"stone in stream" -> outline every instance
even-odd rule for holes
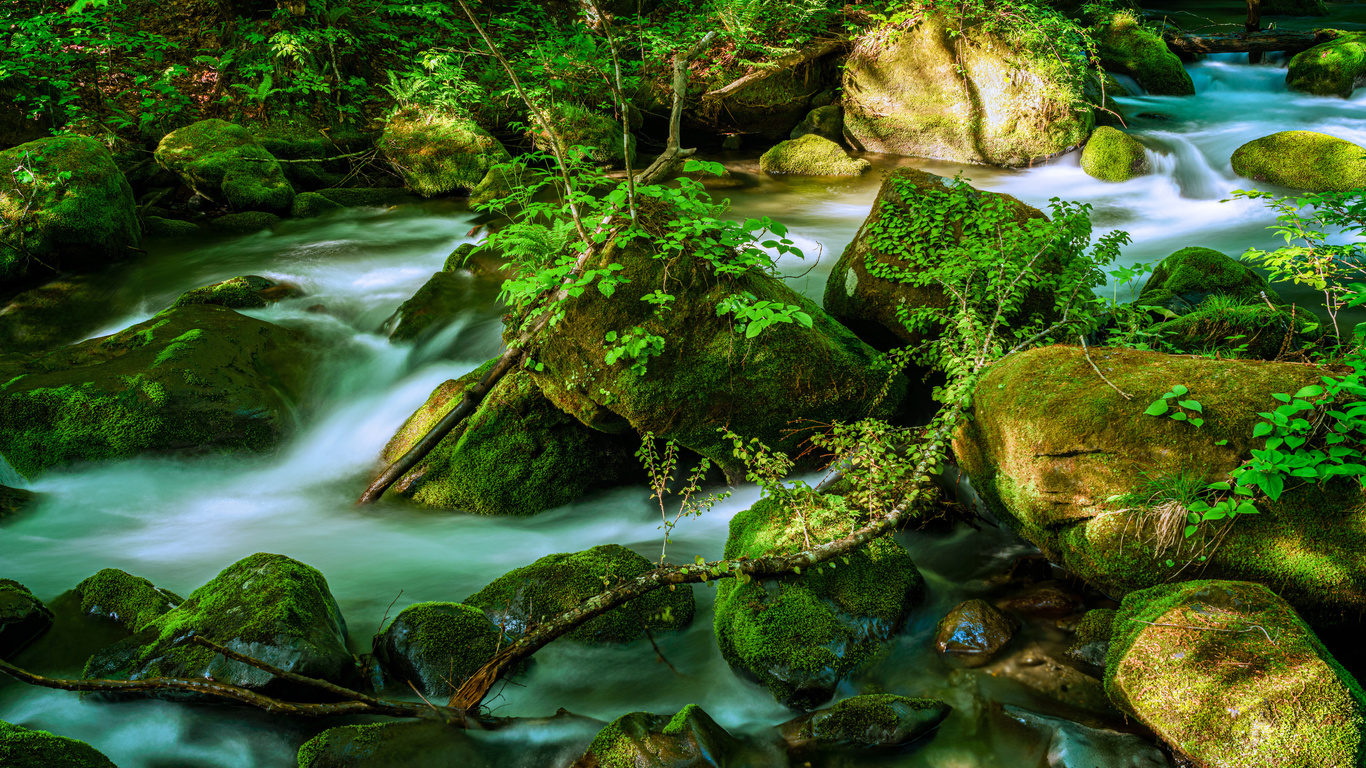
[[[397,111],[389,119],[377,146],[403,177],[407,188],[425,197],[452,193],[461,190],[473,190],[482,183],[494,165],[508,161],[510,156],[500,142],[468,118],[437,112],[426,114],[414,107]]]
[[[251,234],[272,228],[282,220],[280,216],[272,213],[261,211],[245,211],[237,213],[231,213],[214,218],[209,222],[209,226],[220,231],[233,234]]]
[[[22,584],[8,579],[0,579],[0,658],[8,658],[45,633],[53,624],[53,613]]]
[[[806,710],[831,698],[840,682],[852,671],[871,661],[900,629],[910,611],[922,601],[925,584],[905,548],[890,537],[881,537],[842,560],[796,574],[742,583],[731,578],[717,585],[715,630],[721,654],[736,671],[756,679],[782,703]],[[849,517],[834,504],[818,499],[799,517],[779,499],[766,498],[732,518],[724,553],[725,558],[755,558],[803,549],[808,541],[826,541],[848,532]]]
[[[1042,715],[1006,704],[1004,710],[1007,716],[1040,733],[1047,741],[1047,768],[1168,768],[1170,762],[1162,751],[1149,741],[1134,734],[1089,727],[1069,720]]]
[[[100,571],[79,583],[73,591],[83,613],[110,619],[120,624],[132,633],[140,632],[160,617],[183,603],[184,599],[174,593],[157,587],[147,579],[135,576],[118,569],[108,568]]]
[[[1075,612],[1083,603],[1082,597],[1058,582],[1050,580],[1032,586],[1019,593],[999,600],[997,606],[1013,613],[1051,618],[1061,618]]]
[[[1011,681],[1027,689],[1035,696],[1050,700],[1073,710],[1088,713],[1101,720],[1113,719],[1119,714],[1107,698],[1102,680],[1078,669],[1070,663],[1056,657],[1042,645],[1036,643],[1027,645],[981,669],[986,674]]]
[[[456,603],[428,602],[408,606],[385,627],[375,641],[376,658],[388,676],[404,683],[411,683],[422,695],[445,700],[473,673],[492,657],[499,647],[502,633],[479,608]]]
[[[1097,47],[1101,65],[1105,70],[1133,77],[1150,95],[1195,95],[1194,82],[1180,60],[1168,47],[1157,32],[1143,25],[1142,18],[1130,11],[1120,11],[1102,20],[1090,30]]]
[[[1102,126],[1095,130],[1087,142],[1080,159],[1082,169],[1089,175],[1102,181],[1121,182],[1150,173],[1152,169],[1143,144],[1128,134],[1110,126]]]
[[[1290,60],[1286,77],[1286,85],[1291,90],[1323,96],[1337,96],[1348,99],[1357,88],[1366,83],[1366,34],[1359,32],[1340,32],[1338,37],[1297,54]]]
[[[819,135],[811,133],[797,138],[782,142],[768,150],[760,159],[760,170],[766,173],[779,175],[814,176],[858,176],[870,170],[871,164],[865,159],[851,159],[837,143]]]
[[[266,211],[286,213],[290,210],[295,193],[285,176],[281,164],[243,127],[218,119],[199,121],[169,133],[160,142],[155,153],[156,162],[163,168],[173,173],[196,194],[220,204],[226,204],[236,211]]]
[[[0,522],[18,514],[34,504],[40,496],[36,493],[23,489],[0,485]]]
[[[305,391],[312,355],[301,334],[218,306],[198,304],[170,309],[122,331],[36,356],[0,356],[0,453],[20,474],[31,477],[50,468],[81,462],[124,458],[143,453],[187,454],[214,451],[262,451],[272,448],[293,428],[293,414]]]
[[[1332,191],[1345,192],[1366,186],[1366,149],[1344,139],[1312,131],[1294,130],[1272,134],[1241,145],[1231,156],[1233,171],[1244,178],[1275,184],[1297,190],[1316,192]]]
[[[1019,623],[982,599],[972,599],[958,605],[939,621],[936,631],[935,645],[938,651],[962,666],[973,667],[987,663],[993,655],[1010,641],[1018,627]]]
[[[336,210],[342,210],[345,206],[334,202],[324,195],[314,192],[305,192],[296,195],[291,207],[291,216],[300,219],[317,217]]]
[[[1173,252],[1156,265],[1134,302],[1141,305],[1163,307],[1180,314],[1191,312],[1211,295],[1222,295],[1246,303],[1282,305],[1284,302],[1263,276],[1248,266],[1216,250],[1200,247],[1189,247]]]
[[[948,705],[935,699],[911,698],[888,694],[868,694],[845,699],[828,708],[807,714],[783,724],[779,728],[789,749],[799,753],[809,750],[888,750],[900,748],[920,739],[937,728],[953,709]]]
[[[274,302],[302,295],[302,290],[291,283],[279,283],[270,279],[254,275],[244,275],[185,292],[172,304],[172,308],[198,304],[210,304],[236,309],[250,309],[263,308]]]
[[[697,704],[687,706],[671,717],[644,712],[632,712],[617,718],[599,732],[583,755],[570,768],[722,768],[749,764],[741,757],[742,745],[713,719]]]
[[[431,720],[350,725],[330,728],[307,742],[298,750],[297,768],[503,768],[507,766],[566,766],[583,752],[602,723],[560,710],[555,716],[547,718],[524,718],[502,723],[496,732],[469,731]]]
[[[318,689],[290,682],[240,662],[229,660],[216,652],[190,641],[195,635],[282,669],[343,685],[353,683],[358,677],[356,665],[347,647],[347,626],[321,572],[280,554],[257,553],[231,565],[173,609],[150,619],[139,632],[94,654],[87,663],[82,677],[125,680],[153,677],[198,678],[211,676],[217,681],[287,700],[315,700]],[[201,697],[181,691],[160,691],[147,694],[174,700],[193,700]]]
[[[51,349],[87,338],[112,317],[129,308],[111,285],[116,280],[106,271],[94,274],[68,275],[57,278],[13,296],[8,302],[0,301],[0,354],[7,352],[31,352]]]
[[[1202,580],[1154,587],[1127,595],[1116,617],[1106,670],[1106,689],[1113,701],[1197,765],[1213,768],[1260,768],[1264,766],[1347,767],[1366,764],[1366,692],[1332,657],[1292,607],[1265,586],[1242,582]]]
[[[801,123],[793,129],[789,136],[790,139],[797,139],[806,135],[813,134],[837,143],[843,142],[843,110],[839,104],[828,104],[812,109]]]
[[[520,637],[529,625],[549,619],[582,603],[607,588],[652,570],[656,566],[640,555],[618,544],[606,544],[578,552],[547,555],[530,564],[506,573],[463,601],[465,605],[481,609],[499,629],[512,639]],[[691,623],[696,608],[690,584],[676,588],[657,590],[582,624],[564,637],[584,642],[613,643],[629,642],[649,631],[682,629]]]
[[[85,742],[52,734],[46,731],[32,730],[0,720],[0,766],[7,768],[118,768],[107,757]]]
[[[414,342],[427,339],[450,324],[463,310],[469,309],[477,299],[471,296],[473,287],[469,276],[453,271],[444,270],[434,274],[380,326],[379,332],[393,341]]]
[[[1064,653],[1067,658],[1087,664],[1094,667],[1104,667],[1110,643],[1114,618],[1117,612],[1112,609],[1095,609],[1087,612],[1076,626],[1073,643]]]

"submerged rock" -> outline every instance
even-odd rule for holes
[[[1140,18],[1132,12],[1120,12],[1114,14],[1091,30],[1091,34],[1096,43],[1101,65],[1107,70],[1132,77],[1152,95],[1194,95],[1195,91],[1193,82],[1181,61],[1168,47],[1157,32],[1144,26]]]
[[[811,133],[798,138],[782,142],[767,151],[760,159],[760,168],[764,173],[808,176],[857,176],[868,171],[872,167],[868,160],[850,158],[839,145],[827,138]]]
[[[0,294],[6,294],[53,272],[91,272],[132,256],[141,236],[132,189],[105,146],[94,139],[73,136],[41,139],[0,152],[0,166],[6,169],[0,184],[0,281]]]
[[[47,631],[53,623],[53,613],[24,586],[14,580],[0,579],[0,658],[8,658]]]
[[[166,135],[158,145],[155,155],[158,164],[178,177],[198,195],[229,206],[238,211],[289,211],[295,194],[278,161],[245,128],[219,119],[210,119],[197,122]]]
[[[1305,191],[1347,191],[1366,186],[1366,149],[1343,139],[1311,131],[1284,131],[1248,142],[1237,149],[1231,159],[1233,171],[1242,177]]]
[[[982,599],[972,599],[958,605],[938,623],[935,642],[937,650],[962,666],[973,667],[987,663],[993,655],[1010,641],[1018,627],[1019,623]]]
[[[500,644],[501,632],[482,611],[475,607],[454,603],[428,602],[409,606],[390,622],[375,640],[376,657],[388,675],[405,683],[411,683],[422,695],[445,699],[496,653]]]
[[[118,768],[107,757],[85,742],[52,734],[46,731],[37,731],[0,721],[0,764],[8,768]]]
[[[470,285],[468,278],[452,271],[444,271],[436,273],[392,314],[380,328],[380,333],[387,335],[391,341],[415,342],[429,337],[432,333],[445,327],[463,311],[471,306]]]
[[[185,292],[172,304],[172,308],[200,304],[216,305],[236,309],[249,309],[262,308],[280,300],[301,295],[302,291],[296,286],[286,283],[278,283],[270,279],[254,275],[244,275]]]
[[[1046,756],[1048,768],[1167,768],[1171,765],[1165,754],[1151,742],[1134,734],[1089,727],[1069,720],[1042,715],[1006,704],[1004,709],[1007,716],[1041,733],[1048,739]]]
[[[994,677],[1008,680],[1028,690],[1035,696],[1050,700],[1071,709],[1087,713],[1104,721],[1119,715],[1108,699],[1102,680],[1083,671],[1055,656],[1040,644],[1030,644],[983,668],[982,672]]]
[[[600,731],[582,757],[570,768],[722,768],[737,764],[736,759],[740,746],[736,739],[714,721],[699,705],[691,704],[671,717],[644,712],[633,712],[619,717]]]
[[[603,434],[586,426],[560,410],[544,396],[524,368],[506,374],[481,401],[477,409],[449,433],[423,460],[396,482],[391,490],[424,505],[493,515],[529,515],[573,502],[587,493],[637,476],[640,472],[633,455],[640,442],[633,436]],[[381,456],[386,463],[398,459],[461,402],[465,390],[478,382],[493,367],[494,360],[460,378],[443,383],[394,435]]]
[[[0,485],[0,522],[23,511],[34,503],[38,499],[38,494],[27,490]]]
[[[414,109],[404,109],[390,118],[377,145],[403,177],[408,188],[426,197],[473,189],[482,182],[495,164],[506,162],[511,157],[498,141],[469,119],[443,114],[424,114]],[[329,191],[322,193],[330,199],[336,199]]]
[[[463,601],[465,605],[480,609],[508,638],[517,639],[532,625],[579,606],[586,600],[607,588],[652,570],[656,566],[641,555],[617,544],[606,544],[578,552],[547,555],[530,564],[506,573]],[[696,608],[690,584],[675,589],[659,589],[587,622],[562,637],[584,642],[613,643],[630,642],[648,631],[683,629],[691,623]]]
[[[286,700],[314,700],[318,689],[283,680],[262,670],[226,658],[188,639],[194,634],[287,671],[344,685],[357,678],[355,663],[346,646],[347,627],[320,571],[282,555],[258,553],[231,565],[173,609],[150,620],[133,636],[107,647],[92,656],[84,669],[84,678],[133,679],[153,677],[208,678]],[[194,694],[164,690],[156,695],[169,699],[192,699]]]
[[[895,636],[910,612],[923,599],[923,580],[905,549],[889,537],[881,537],[841,562],[778,578],[751,581],[723,580],[717,586],[715,630],[721,654],[732,667],[759,680],[781,703],[800,708],[811,708],[829,699],[844,676],[872,659],[889,639]],[[826,541],[848,531],[849,516],[824,499],[813,502],[800,518],[778,499],[766,498],[732,518],[724,554],[725,558],[755,558],[804,549],[807,541]]]
[[[1148,160],[1145,147],[1137,139],[1112,127],[1103,126],[1096,129],[1088,140],[1081,156],[1081,168],[1089,175],[1100,180],[1112,182],[1122,182],[1151,172],[1151,165]]]
[[[1251,768],[1265,766],[1354,766],[1366,761],[1366,695],[1354,679],[1330,656],[1314,633],[1286,602],[1261,584],[1208,580],[1158,586],[1127,595],[1115,620],[1113,639],[1107,660],[1106,689],[1116,704],[1198,765],[1220,768]]]
[[[311,356],[296,333],[215,305],[192,305],[172,309],[122,331],[34,357],[0,357],[0,441],[0,454],[20,473],[29,477],[52,467],[78,462],[124,458],[146,452],[181,454],[206,451],[260,451],[273,447],[292,427],[291,413],[302,392]]]
[[[790,749],[797,751],[809,749],[848,749],[871,750],[895,749],[910,744],[936,729],[952,710],[950,706],[934,699],[912,698],[887,694],[869,694],[845,699],[828,708],[807,714],[782,725],[780,729]]]
[[[1296,54],[1289,62],[1286,83],[1290,90],[1310,93],[1316,95],[1349,98],[1357,88],[1366,83],[1366,34],[1359,33],[1340,33],[1337,38]]]
[[[107,618],[117,622],[133,633],[140,632],[160,617],[183,603],[184,599],[172,592],[157,587],[147,579],[135,576],[118,569],[108,568],[80,582],[73,591],[83,613]]]

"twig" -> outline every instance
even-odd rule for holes
[[[355,152],[327,157],[319,158],[285,159],[273,158],[241,158],[249,162],[265,162],[294,163],[318,163],[370,154],[374,150],[370,149]]]
[[[1151,626],[1185,629],[1201,631],[1231,633],[1236,634],[1243,634],[1255,631],[1261,631],[1269,642],[1274,645],[1278,644],[1270,636],[1266,629],[1260,625],[1252,625],[1245,629],[1236,629],[1212,627],[1203,627],[1191,625],[1184,625],[1169,623],[1160,623],[1147,621],[1135,618],[1129,618],[1128,620]]]
[[[1113,389],[1127,400],[1132,400],[1133,396],[1123,391],[1107,378],[1101,372],[1089,355],[1089,350],[1086,343],[1084,335],[1079,335],[1079,339],[1081,343],[1085,358],[1099,377]]]

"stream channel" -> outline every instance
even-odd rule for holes
[[[496,577],[542,556],[616,541],[655,560],[660,546],[659,514],[643,488],[619,488],[531,518],[494,518],[419,509],[395,501],[360,510],[353,504],[386,441],[438,384],[472,369],[498,351],[500,324],[495,285],[471,278],[469,312],[421,348],[391,344],[375,330],[467,237],[476,217],[459,202],[437,201],[388,209],[354,209],[244,237],[147,241],[148,256],[121,276],[118,292],[128,300],[97,336],[145,320],[185,290],[246,273],[298,284],[308,295],[247,313],[331,340],[328,372],[294,439],[273,455],[251,457],[147,458],[55,471],[27,483],[0,463],[0,482],[42,492],[43,502],[0,528],[0,576],[18,580],[49,601],[101,568],[118,567],[185,595],[237,560],[260,550],[288,555],[323,571],[349,625],[354,651],[366,651],[384,616],[419,601],[459,601]],[[749,181],[748,187],[726,191],[736,216],[769,215],[788,224],[808,258],[780,262],[794,288],[819,301],[830,269],[867,214],[884,171],[903,164],[950,176],[961,171],[976,186],[1007,193],[1045,210],[1050,197],[1090,202],[1098,230],[1125,229],[1134,236],[1124,261],[1150,263],[1183,246],[1208,246],[1236,256],[1249,247],[1274,247],[1268,210],[1255,201],[1220,202],[1251,183],[1234,177],[1227,158],[1242,143],[1280,130],[1311,129],[1366,145],[1366,88],[1352,101],[1287,93],[1282,60],[1253,65],[1233,54],[1190,65],[1198,96],[1123,98],[1134,130],[1155,146],[1155,173],[1120,185],[1086,177],[1074,152],[1040,168],[1012,171],[872,155],[873,172],[854,180],[763,178],[752,155],[717,156]],[[1076,718],[1076,712],[1010,678],[950,667],[932,649],[935,621],[968,597],[998,598],[1011,561],[1035,551],[1006,530],[985,526],[898,534],[926,578],[929,594],[885,658],[844,684],[839,697],[871,691],[942,698],[956,708],[931,741],[893,758],[845,765],[1027,768],[1044,765],[1047,738],[1002,714],[998,703]],[[795,715],[758,686],[733,674],[717,651],[712,629],[713,589],[697,584],[698,614],[690,629],[655,638],[674,671],[642,640],[614,648],[555,642],[539,654],[529,673],[500,688],[488,703],[500,716],[542,717],[561,709],[605,722],[633,709],[669,714],[694,701],[736,734],[760,734]],[[89,741],[123,768],[287,768],[298,746],[329,723],[274,718],[238,707],[176,704],[154,701],[103,703],[7,681],[0,682],[0,719]],[[569,765],[599,725],[574,719],[561,724],[516,727],[482,737],[502,743],[500,766]],[[727,502],[676,530],[670,553],[685,560],[720,557],[730,517],[757,500],[757,490],[741,486]],[[1068,642],[1051,620],[1026,622],[1025,640],[1056,656]],[[88,648],[72,647],[66,657],[46,663],[48,674],[77,676]]]

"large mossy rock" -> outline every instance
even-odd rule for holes
[[[148,452],[185,454],[209,451],[263,451],[274,447],[293,428],[292,412],[304,391],[311,355],[298,333],[214,305],[192,305],[169,310],[120,332],[33,357],[0,355],[0,453],[19,472],[29,477],[49,468],[78,462],[117,459]]]
[[[469,119],[440,113],[428,114],[412,109],[398,112],[390,118],[377,146],[401,174],[408,188],[425,197],[452,193],[461,190],[473,190],[485,179],[494,165],[508,161],[511,157],[498,141]]]
[[[948,259],[951,246],[976,242],[996,243],[996,228],[978,226],[975,218],[965,215],[947,236],[948,242],[937,241],[923,222],[934,221],[935,208],[947,192],[951,180],[911,168],[900,168],[887,175],[868,216],[831,271],[824,294],[824,309],[874,347],[885,349],[903,345],[916,346],[927,340],[925,333],[909,331],[897,316],[900,307],[945,307],[948,301],[940,284],[923,276],[934,260]],[[984,204],[1004,203],[1018,222],[1045,216],[1040,211],[1010,196],[981,190],[976,199]],[[1029,295],[1013,319],[1021,324],[1033,317],[1050,316],[1056,299],[1050,294],[1037,290]]]
[[[0,658],[7,658],[46,632],[53,623],[53,613],[22,584],[8,579],[0,579]]]
[[[1263,585],[1229,581],[1202,580],[1154,587],[1127,595],[1114,622],[1106,672],[1106,689],[1112,700],[1127,713],[1137,718],[1196,765],[1218,768],[1353,766],[1366,765],[1366,695],[1353,677],[1334,660],[1310,628],[1285,601]]]
[[[922,598],[924,582],[906,550],[890,537],[881,537],[833,567],[770,579],[748,581],[724,580],[717,585],[715,630],[721,654],[732,667],[754,677],[782,703],[799,708],[812,708],[831,698],[842,678],[875,656],[884,642],[896,635],[905,619]],[[724,554],[725,558],[756,558],[805,549],[808,541],[826,541],[848,532],[849,514],[826,497],[814,497],[799,514],[780,500],[768,497],[732,518]]]
[[[594,112],[576,104],[558,101],[547,109],[547,116],[567,151],[579,146],[579,155],[601,166],[624,167],[626,155],[623,146],[622,124],[608,115]],[[550,139],[538,128],[533,128],[533,143],[537,149],[548,152],[552,150]],[[636,136],[628,134],[626,138],[632,165],[636,164]]]
[[[207,304],[236,309],[258,309],[280,300],[300,295],[301,291],[297,286],[254,275],[244,275],[191,290],[180,295],[172,305],[173,308],[199,304]]]
[[[63,276],[18,294],[0,306],[0,352],[28,352],[44,350],[79,341],[100,328],[110,316],[125,308],[111,288],[108,276],[100,274]]]
[[[6,768],[117,768],[112,761],[89,744],[78,740],[55,735],[46,731],[29,730],[0,720],[0,764]]]
[[[840,144],[843,140],[843,110],[840,104],[828,104],[811,110],[800,124],[791,131],[789,139],[797,139],[807,135],[814,134]]]
[[[633,455],[640,441],[632,435],[612,435],[593,430],[559,409],[547,399],[523,368],[505,375],[481,401],[476,410],[452,430],[423,460],[397,481],[391,490],[426,506],[493,515],[530,515],[575,501],[591,491],[636,477],[640,472]],[[398,431],[383,451],[384,462],[391,462],[400,457],[461,402],[464,392],[483,378],[496,361],[490,361],[462,378],[442,383]]]
[[[445,270],[436,273],[407,300],[384,323],[379,330],[393,342],[416,342],[428,339],[434,333],[449,325],[462,311],[470,308],[475,300],[471,296],[471,282],[468,276]]]
[[[239,211],[260,211],[289,212],[295,194],[278,161],[245,128],[219,119],[210,119],[197,122],[166,135],[157,147],[155,158],[161,167],[173,173],[199,195]]]
[[[1133,13],[1123,12],[1115,14],[1091,30],[1100,58],[1101,65],[1107,70],[1132,77],[1152,95],[1195,95],[1193,82],[1181,61],[1168,47],[1158,34],[1144,26]]]
[[[750,764],[743,761],[738,753],[741,749],[739,742],[717,723],[698,705],[690,704],[671,717],[644,712],[632,712],[617,718],[600,731],[582,757],[570,768],[720,768]]]
[[[1058,564],[1114,596],[1197,574],[1269,584],[1315,622],[1354,621],[1366,611],[1366,494],[1352,481],[1290,487],[1277,502],[1258,501],[1261,514],[1240,516],[1229,530],[1208,522],[1190,539],[1182,539],[1184,508],[1163,505],[1189,488],[1224,479],[1264,442],[1251,436],[1259,414],[1278,405],[1272,393],[1293,393],[1327,372],[1312,366],[1251,361],[1205,359],[1123,349],[1092,348],[1088,358],[1080,347],[1054,346],[1014,354],[989,369],[975,388],[972,419],[961,427],[953,443],[955,456],[988,508]],[[1145,408],[1176,384],[1184,385],[1203,408],[1204,426],[1144,415]],[[1196,550],[1208,558],[1187,568]],[[1097,377],[1093,362],[1113,387]],[[1160,534],[1163,523],[1174,536]]]
[[[1231,157],[1232,169],[1241,177],[1271,183],[1294,189],[1317,192],[1328,191],[1344,192],[1366,186],[1366,149],[1343,139],[1311,131],[1284,131],[1248,142],[1237,149]]]
[[[938,700],[906,697],[889,694],[867,694],[842,700],[830,708],[807,714],[779,727],[790,748],[797,750],[818,749],[840,749],[887,750],[902,747],[932,732],[952,712],[950,706]]]
[[[1218,251],[1202,247],[1187,247],[1171,253],[1155,266],[1135,301],[1140,305],[1166,308],[1181,314],[1193,310],[1211,296],[1222,295],[1246,304],[1263,304],[1267,301],[1280,306],[1283,302],[1267,280],[1250,267]]]
[[[354,661],[346,646],[348,628],[321,572],[281,554],[256,553],[227,567],[214,579],[194,591],[174,609],[153,618],[139,632],[92,655],[85,668],[84,678],[139,679],[154,677],[209,678],[270,696],[296,700],[317,698],[317,689],[291,682],[254,667],[229,659],[188,639],[192,634],[291,672],[344,685],[353,683],[357,675]],[[163,691],[157,695],[175,700],[194,697],[183,692]]]
[[[530,564],[507,572],[462,602],[479,609],[508,636],[515,639],[524,633],[529,625],[552,618],[564,611],[577,607],[604,589],[652,570],[656,566],[641,555],[617,544],[606,544],[578,552],[547,555]],[[682,629],[691,623],[696,607],[690,586],[675,590],[657,590],[581,625],[563,637],[583,642],[618,643],[633,641],[647,631]]]
[[[11,292],[38,277],[56,272],[89,272],[132,256],[141,236],[132,189],[104,144],[86,137],[54,137],[26,143],[0,153],[0,237],[0,295]]]
[[[1121,182],[1152,172],[1144,145],[1128,134],[1109,126],[1103,126],[1096,129],[1087,142],[1080,159],[1082,169],[1089,175],[1102,181]]]
[[[760,170],[766,173],[805,176],[858,176],[868,171],[872,167],[868,160],[850,158],[840,146],[833,141],[816,134],[811,133],[775,145],[760,157]]]
[[[931,14],[909,30],[887,31],[888,44],[874,44],[874,52],[851,57],[844,71],[844,125],[848,134],[867,151],[941,159],[956,162],[1018,167],[1081,145],[1094,126],[1090,107],[1084,107],[1083,83],[1052,57],[1029,51],[1006,36],[983,32],[976,26],[960,33],[960,25]],[[1071,44],[1060,39],[1056,44],[1064,49]]]
[[[78,600],[82,613],[107,618],[119,623],[132,633],[140,632],[158,619],[184,602],[184,598],[172,592],[157,587],[147,579],[135,576],[118,569],[108,568],[100,571],[79,583],[72,592]]]
[[[696,99],[699,91],[710,91],[728,86],[745,74],[745,69],[734,66],[712,67],[708,80],[690,94],[685,106],[684,120],[701,128],[731,134],[755,134],[771,141],[787,139],[815,105],[813,101],[837,81],[831,55],[790,68],[783,68],[768,77],[748,83],[718,99]],[[661,77],[644,97],[643,104],[653,114],[668,115],[672,98],[672,86]]]
[[[410,683],[425,696],[446,699],[471,675],[492,658],[500,646],[501,632],[480,609],[462,604],[443,602],[428,602],[408,606],[384,628],[375,641],[376,658],[390,677],[405,684]]]
[[[719,431],[722,427],[792,455],[800,454],[803,437],[791,430],[799,422],[831,423],[894,415],[907,395],[905,378],[883,369],[876,351],[781,280],[751,269],[739,275],[719,275],[696,253],[652,252],[653,244],[638,237],[626,243],[615,239],[586,263],[586,270],[606,270],[619,263],[618,276],[629,279],[609,297],[594,289],[563,302],[564,316],[535,354],[538,366],[529,374],[554,405],[601,431],[652,433],[711,459],[732,477],[742,477],[745,468],[734,456],[732,441]],[[812,323],[774,323],[751,338],[733,315],[720,315],[718,307],[736,301],[796,306]],[[646,360],[645,371],[627,356],[608,365],[609,337],[641,332],[663,339],[662,351]],[[643,297],[665,286],[678,299],[660,314]],[[663,229],[659,212],[642,212],[647,228]],[[512,326],[504,338],[516,335]],[[810,466],[812,456],[798,466]]]
[[[1366,84],[1366,33],[1343,33],[1339,37],[1296,54],[1290,61],[1286,78],[1287,87],[1292,90],[1323,96],[1339,96],[1347,99],[1360,86]]]

